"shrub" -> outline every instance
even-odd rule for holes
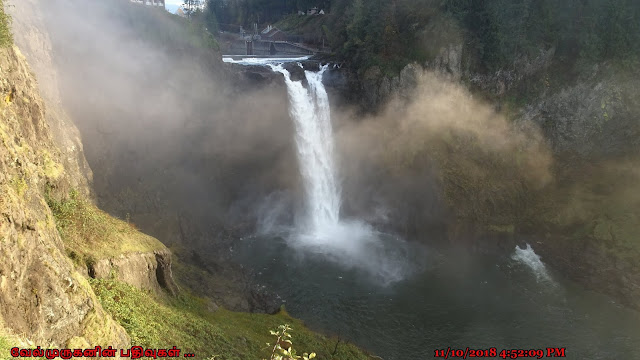
[[[292,337],[290,333],[292,329],[289,324],[279,325],[278,330],[271,330],[270,334],[277,337],[272,349],[270,360],[291,360],[298,359],[309,360],[315,358],[316,354],[312,352],[311,354],[305,353],[301,356],[297,355],[292,343],[291,338]],[[267,343],[267,346],[271,347],[271,343]]]

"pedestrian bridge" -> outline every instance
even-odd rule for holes
[[[230,47],[225,52],[229,55],[244,55],[267,56],[302,56],[313,55],[319,52],[319,50],[308,47],[304,45],[285,41],[250,40],[235,40],[230,43]]]

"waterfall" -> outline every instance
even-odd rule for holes
[[[302,223],[298,224],[290,239],[290,245],[339,263],[344,266],[362,269],[373,275],[380,283],[390,283],[404,278],[409,271],[406,248],[401,240],[377,231],[368,224],[357,220],[345,220],[340,218],[341,192],[337,178],[334,154],[334,143],[329,100],[322,78],[329,65],[322,66],[319,72],[304,71],[308,85],[306,89],[301,81],[293,81],[288,71],[281,65],[269,64],[272,70],[283,74],[290,102],[289,113],[295,125],[295,140],[299,165],[304,184],[305,196],[305,212]]]
[[[271,65],[272,69],[284,75],[290,101],[289,111],[295,125],[295,139],[300,170],[303,177],[306,201],[305,226],[313,232],[338,224],[340,208],[340,189],[336,179],[333,133],[331,122],[329,99],[321,78],[329,66],[323,66],[319,72],[304,71],[308,84],[308,89],[299,81],[292,81],[289,72],[280,65]]]
[[[380,284],[388,284],[405,278],[414,269],[410,257],[414,255],[403,240],[392,235],[379,232],[370,225],[358,220],[346,220],[340,218],[341,191],[337,175],[329,98],[322,80],[323,74],[328,70],[328,65],[322,66],[319,72],[305,71],[307,87],[300,81],[293,81],[289,72],[278,59],[228,59],[224,61],[244,65],[267,65],[275,72],[283,74],[289,99],[289,113],[294,123],[294,135],[300,172],[303,180],[305,206],[301,219],[288,231],[287,242],[293,248],[299,250],[298,255],[310,254],[319,259],[327,260],[337,263],[345,268],[363,270]],[[280,225],[274,223],[278,211],[262,210],[267,214],[262,221],[268,229],[282,229]]]

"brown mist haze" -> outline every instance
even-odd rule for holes
[[[418,85],[409,100],[396,98],[379,115],[357,123],[347,123],[339,129],[340,152],[350,158],[344,168],[348,194],[371,177],[364,168],[385,178],[377,185],[386,189],[388,181],[400,188],[384,201],[379,192],[374,191],[355,200],[359,208],[376,207],[373,203],[394,202],[392,207],[409,212],[396,221],[424,222],[442,212],[441,208],[450,208],[453,215],[469,220],[493,221],[497,223],[512,223],[513,219],[501,217],[523,213],[522,206],[527,204],[522,197],[529,196],[552,181],[552,156],[538,128],[528,123],[512,123],[487,104],[474,99],[465,88],[434,72],[424,72],[418,75]],[[352,163],[361,164],[354,169]]]

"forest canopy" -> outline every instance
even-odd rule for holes
[[[511,66],[518,57],[535,56],[542,50],[556,48],[557,59],[571,66],[613,60],[628,67],[637,65],[640,51],[640,2],[631,0],[389,0],[209,0],[205,16],[211,25],[222,24],[250,26],[256,22],[260,26],[274,23],[313,7],[325,10],[327,15],[318,17],[317,28],[337,56],[348,61],[354,68],[361,69],[380,64],[395,71],[411,61],[424,62],[435,56],[434,46],[438,41],[456,36],[465,40],[465,51],[474,59],[473,66],[480,70],[491,70]]]

